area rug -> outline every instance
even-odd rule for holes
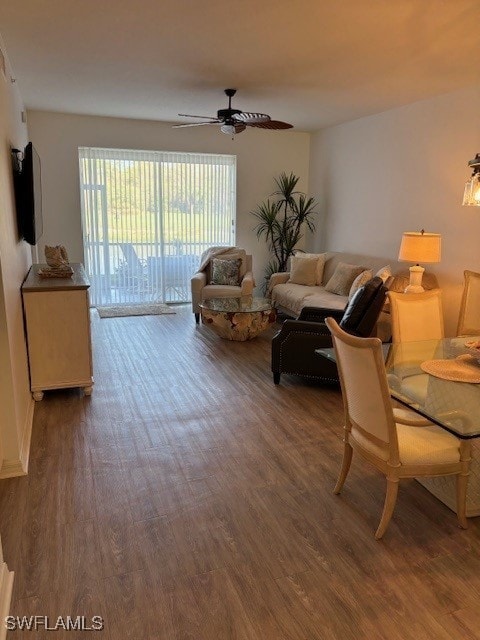
[[[175,311],[166,304],[154,303],[149,304],[133,305],[120,305],[96,307],[99,314],[100,318],[109,318],[133,316],[150,315],[175,314]]]

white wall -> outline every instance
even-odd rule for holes
[[[28,111],[28,121],[31,138],[41,158],[43,195],[44,234],[39,245],[40,258],[43,258],[43,244],[65,244],[71,261],[83,261],[78,172],[78,146],[235,154],[237,158],[237,245],[245,248],[254,255],[254,269],[257,285],[262,282],[264,266],[269,261],[264,239],[259,242],[253,230],[255,219],[248,213],[274,190],[274,178],[282,171],[292,171],[301,177],[300,189],[308,190],[309,147],[310,137],[306,132],[247,130],[233,140],[219,131],[217,127],[202,127],[174,129],[168,123],[89,116],[82,116],[36,111]]]
[[[442,262],[437,265],[424,265],[436,273],[443,291],[447,335],[455,334],[464,269],[480,270],[480,208],[461,206],[464,184],[470,174],[467,163],[480,149],[480,85],[473,88],[422,101],[324,130],[312,136],[310,172],[311,192],[321,200],[325,223],[312,241],[312,249],[347,250],[397,259],[402,231],[423,229],[443,235]]]
[[[31,263],[29,246],[18,238],[15,211],[11,154],[11,147],[23,148],[28,140],[26,125],[21,123],[22,101],[15,84],[10,82],[10,74],[8,67],[6,77],[0,70],[0,357],[0,439],[3,451],[3,464],[0,460],[0,477],[19,474],[26,470],[33,407],[33,403],[29,389],[28,367],[23,322],[20,287]],[[4,50],[0,39],[0,47]]]

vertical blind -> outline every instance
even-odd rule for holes
[[[196,271],[202,252],[210,246],[230,246],[235,244],[236,196],[236,157],[229,155],[222,155],[110,149],[80,147],[79,153],[80,187],[85,266],[91,280],[91,300],[93,306],[116,304],[131,304],[149,302],[178,302],[190,300],[190,277]]]

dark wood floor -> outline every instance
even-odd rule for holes
[[[339,390],[306,384],[299,379],[285,377],[279,387],[273,386],[269,366],[271,331],[248,343],[232,343],[218,338],[205,327],[196,327],[190,311],[181,310],[175,315],[93,320],[95,387],[91,399],[73,391],[49,393],[36,405],[29,476],[0,482],[0,528],[6,560],[15,573],[12,615],[102,616],[106,630],[92,635],[106,639],[165,640],[434,640],[480,638],[480,522],[471,519],[468,531],[457,529],[455,516],[413,480],[402,485],[394,518],[383,541],[373,540],[384,497],[384,479],[356,458],[341,498],[331,494],[341,459],[342,410]],[[9,632],[9,638],[85,638],[87,632]]]

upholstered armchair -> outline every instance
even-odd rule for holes
[[[191,277],[192,310],[195,315],[196,323],[199,324],[200,314],[200,305],[202,301],[213,298],[219,298],[238,297],[252,295],[255,284],[252,272],[252,255],[247,255],[245,249],[222,247],[213,247],[203,253],[200,263],[199,270]],[[222,260],[230,259],[228,260],[238,259],[241,261],[239,273],[239,285],[219,284],[212,284],[212,259]]]
[[[275,384],[279,384],[281,373],[293,374],[318,380],[327,383],[338,383],[339,379],[336,364],[332,361],[315,354],[316,349],[332,347],[332,338],[329,330],[325,323],[325,317],[332,317],[339,322],[343,330],[358,337],[369,337],[373,331],[385,301],[387,290],[381,278],[375,276],[356,292],[344,310],[304,307],[297,320],[286,320],[279,331],[272,340],[271,367]]]

